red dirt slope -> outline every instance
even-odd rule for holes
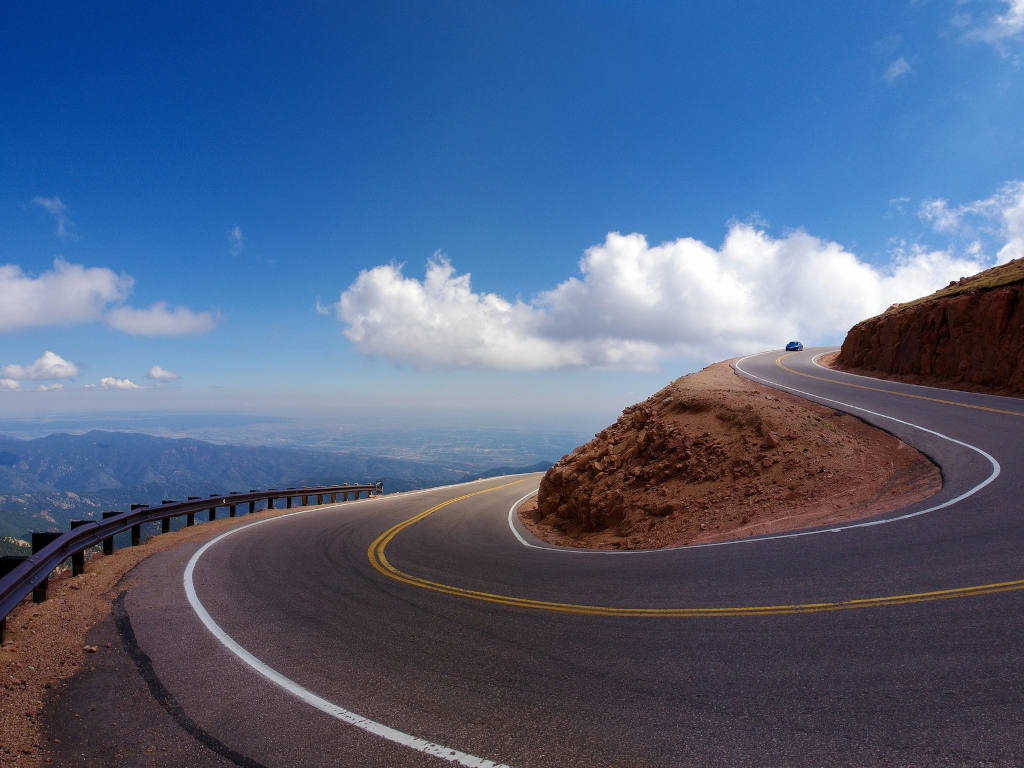
[[[930,461],[895,438],[856,419],[737,377],[724,362],[677,380],[642,403],[627,408],[620,419],[558,462],[543,478],[536,503],[520,510],[523,522],[541,537],[562,545],[613,548],[650,548],[724,539],[853,519],[886,511],[931,495],[942,485],[938,471]]]

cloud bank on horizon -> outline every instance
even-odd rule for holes
[[[931,249],[917,243],[894,245],[889,264],[875,267],[842,246],[800,230],[775,238],[751,223],[733,223],[718,249],[690,237],[651,246],[642,234],[609,233],[603,243],[588,248],[579,263],[580,272],[528,301],[473,291],[469,274],[459,274],[445,255],[438,253],[428,262],[424,280],[404,276],[401,265],[381,265],[362,271],[334,305],[335,316],[344,323],[343,333],[363,354],[424,368],[488,368],[506,370],[547,370],[569,368],[650,369],[661,359],[684,357],[714,359],[775,347],[793,337],[820,344],[841,337],[854,323],[883,311],[889,305],[926,295],[954,280],[1024,255],[1024,181],[1009,181],[993,197],[954,207],[941,198],[924,201],[918,215],[936,231],[955,239],[946,248]],[[985,257],[985,246],[998,245],[995,257]]]
[[[75,379],[79,376],[80,370],[77,364],[64,358],[50,350],[46,350],[39,358],[29,364],[20,364],[14,363],[0,366],[0,390],[15,391],[33,391],[23,389],[22,381],[37,381],[48,382],[39,385],[34,391],[41,392],[60,391],[65,388],[61,380]],[[78,389],[134,390],[145,388],[126,378],[112,377],[107,376],[100,379],[98,384],[83,384]],[[179,379],[180,375],[155,363],[150,369],[147,376],[156,382],[156,386]]]

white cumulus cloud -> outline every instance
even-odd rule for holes
[[[20,383],[14,379],[6,378],[0,378],[0,390],[14,391],[20,389]]]
[[[59,391],[63,389],[63,384],[56,382],[58,383],[46,384],[40,385],[38,389],[42,392],[53,391]]]
[[[425,366],[484,367],[519,369],[559,368],[564,354],[555,341],[543,338],[538,327],[539,311],[518,301],[510,302],[494,294],[479,294],[472,292],[469,275],[455,276],[454,269],[445,258],[438,256],[428,264],[424,282],[402,276],[399,266],[380,266],[363,272],[336,304],[337,317],[349,325],[343,332],[364,353]]]
[[[141,309],[124,306],[112,309],[107,315],[107,322],[110,327],[132,335],[153,336],[171,336],[196,335],[208,332],[215,326],[216,320],[210,312],[197,312],[181,306],[170,309],[164,301],[154,303],[149,309]]]
[[[47,349],[42,356],[29,365],[8,364],[4,366],[0,371],[4,377],[19,380],[51,380],[73,378],[77,376],[79,372],[77,365],[64,359],[60,356]]]
[[[990,44],[1005,57],[1013,55],[1012,47],[1024,38],[1024,0],[999,0],[999,11],[981,23],[975,24],[974,19],[969,13],[961,13],[954,16],[954,25],[964,30],[963,38],[967,40],[980,41]],[[1014,56],[1015,61],[1020,65],[1020,57]]]
[[[363,271],[333,307],[346,335],[363,354],[424,367],[477,367],[524,370],[589,367],[649,369],[660,358],[677,356],[722,357],[776,346],[790,338],[818,339],[842,334],[856,322],[881,311],[890,304],[924,295],[963,275],[976,273],[984,264],[943,251],[912,247],[901,250],[885,270],[862,261],[837,243],[825,241],[799,230],[777,239],[750,223],[735,223],[718,249],[689,237],[651,246],[642,234],[609,233],[604,242],[588,249],[579,264],[580,273],[528,302],[473,291],[469,274],[460,275],[446,258],[437,254],[428,264],[423,281],[404,276],[400,266],[384,265]]]
[[[975,240],[982,238],[998,247],[996,262],[1000,264],[1024,256],[1024,181],[1012,180],[1007,182],[990,197],[955,206],[940,198],[925,200],[920,207],[919,216],[938,232]]]
[[[38,326],[68,325],[93,321],[100,318],[108,305],[124,300],[132,292],[133,278],[123,274],[119,275],[106,268],[88,268],[67,262],[59,258],[53,262],[53,269],[36,276],[27,275],[17,264],[0,265],[0,332]]]
[[[105,377],[100,379],[100,386],[104,389],[132,390],[143,389],[128,378]]]
[[[172,371],[165,369],[158,365],[154,364],[150,369],[147,375],[150,379],[161,381],[165,381],[174,380],[180,378],[178,374]]]
[[[1019,37],[1024,30],[1024,0],[1001,0],[1003,12],[996,15],[987,26],[979,30],[979,36],[990,41],[994,40]]]
[[[1000,249],[997,255],[997,262],[1001,264],[1024,256],[1024,184],[1022,184],[1014,200],[1010,199],[1000,211],[1003,227],[1003,235],[1006,241],[1004,246]]]

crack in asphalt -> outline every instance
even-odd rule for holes
[[[156,673],[150,658],[139,646],[124,603],[126,591],[122,591],[114,601],[112,615],[118,634],[121,638],[124,649],[135,664],[154,699],[186,733],[202,745],[236,765],[245,768],[266,768],[268,767],[232,749],[197,724],[184,710],[170,691],[165,687]]]

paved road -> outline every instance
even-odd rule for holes
[[[1024,766],[1024,403],[1020,400],[913,387],[838,374],[814,366],[810,350],[793,355],[765,354],[740,361],[741,373],[806,393],[894,432],[940,462],[945,484],[938,496],[870,523],[804,535],[638,554],[569,552],[544,548],[522,531],[527,547],[508,528],[510,506],[537,486],[539,475],[501,478],[454,487],[346,504],[240,528],[201,551],[190,545],[151,558],[136,571],[113,620],[96,633],[135,650],[100,658],[102,675],[83,676],[62,698],[51,728],[61,736],[62,757],[84,764],[219,765],[437,766],[447,759],[462,765],[563,766]],[[114,677],[123,692],[87,711]]]

